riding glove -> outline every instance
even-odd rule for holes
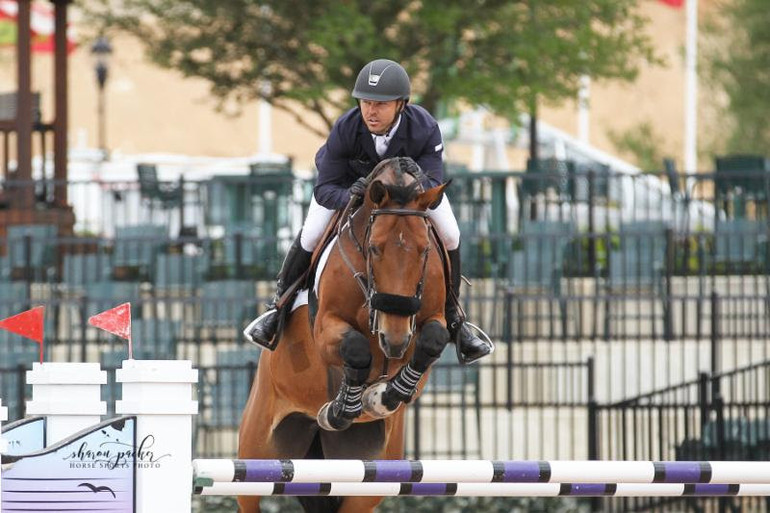
[[[357,196],[362,197],[365,193],[368,184],[366,177],[360,177],[353,183],[349,189],[351,196]]]

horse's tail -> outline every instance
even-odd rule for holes
[[[301,505],[305,513],[337,513],[342,503],[342,497],[311,497],[299,496],[297,498]],[[320,433],[316,433],[309,449],[304,459],[323,459],[324,457],[320,437]]]

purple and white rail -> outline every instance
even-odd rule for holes
[[[199,459],[193,461],[194,493],[202,495],[241,495],[378,496],[495,496],[520,497],[595,496],[770,496],[770,462],[626,461],[509,461],[475,460],[217,460]]]
[[[588,483],[403,483],[377,482],[285,483],[249,482],[217,482],[209,486],[195,486],[195,493],[201,495],[256,495],[260,496],[281,495],[304,496],[453,496],[538,497],[579,496],[583,497],[602,496],[628,497],[663,496],[770,496],[770,484],[687,484],[665,483],[626,483],[610,484]]]
[[[654,483],[689,484],[770,484],[770,462],[708,461],[563,461],[426,460],[223,460],[200,459],[192,461],[195,479],[214,482],[293,483],[347,482],[352,483],[374,482],[389,483],[627,483],[648,484]]]

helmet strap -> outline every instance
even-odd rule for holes
[[[385,134],[389,134],[400,118],[401,115],[405,108],[406,102],[406,100],[401,99],[403,100],[399,100],[400,104],[399,108],[398,108],[395,116],[394,117],[392,122],[388,128],[385,132]]]
[[[402,107],[397,113],[393,120],[393,121],[385,132],[385,135],[390,135],[390,133],[393,129],[399,120],[403,109]]]

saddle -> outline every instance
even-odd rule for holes
[[[315,275],[320,257],[325,249],[333,239],[339,228],[340,220],[344,218],[343,214],[348,210],[350,203],[345,209],[337,210],[325,229],[320,242],[311,257],[311,261],[308,268],[295,282],[290,285],[276,303],[279,313],[279,318],[275,336],[277,341],[282,336],[284,329],[288,322],[292,310],[291,306],[299,292],[306,288],[312,290],[312,279]],[[311,318],[311,320],[314,316],[314,311]]]

